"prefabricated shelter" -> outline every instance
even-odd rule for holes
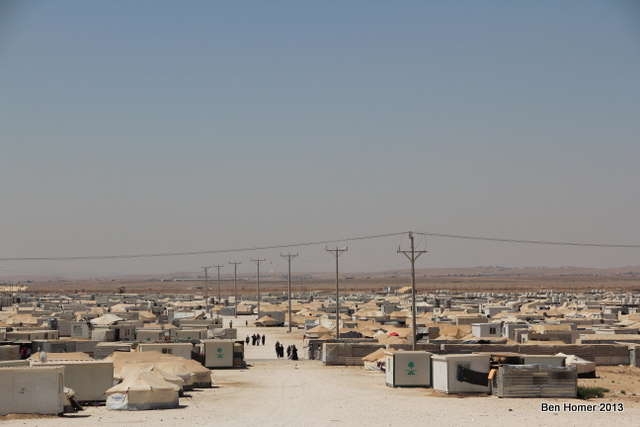
[[[166,381],[154,374],[149,372],[143,372],[125,380],[121,383],[107,390],[107,398],[106,405],[108,410],[140,410],[163,409],[177,408],[179,404],[179,387]]]
[[[494,338],[502,336],[501,324],[497,323],[472,323],[472,335],[479,338]]]
[[[22,360],[0,360],[0,367],[29,367],[30,365],[29,361],[25,359],[24,360],[20,359]]]
[[[336,342],[330,343],[326,342],[322,344],[322,353],[321,357],[323,362],[327,365],[364,365],[362,358],[366,356],[379,348],[383,348],[387,346],[376,342]]]
[[[96,346],[94,350],[94,358],[97,360],[103,359],[109,356],[115,352],[130,352],[132,347],[132,343],[128,342],[121,342],[105,343],[99,342]]]
[[[57,330],[17,330],[19,331],[6,332],[6,339],[9,341],[22,341],[45,340],[56,340],[60,337]]]
[[[234,366],[234,340],[225,340],[207,339],[201,341],[204,354],[204,361],[203,365],[207,368],[230,368]]]
[[[76,392],[75,399],[81,402],[106,401],[106,391],[113,386],[114,373],[113,362],[109,361],[77,360],[55,360],[57,361],[38,362],[32,361],[31,366],[38,367],[61,366],[65,368],[64,382],[64,386],[72,389]]]
[[[18,360],[21,358],[20,353],[20,345],[2,345],[0,348],[0,360]]]
[[[431,358],[432,370],[432,382],[434,390],[444,392],[448,394],[467,393],[489,393],[489,385],[490,355],[480,354],[455,354],[437,355],[433,354]]]
[[[431,387],[431,353],[420,351],[385,351],[385,368],[386,366],[385,379],[386,385],[392,387]]]
[[[182,329],[177,331],[177,337],[182,340],[193,340],[208,339],[208,329],[204,328],[205,329],[193,329],[188,328]]]
[[[69,336],[73,338],[82,338],[86,339],[90,338],[90,334],[91,332],[89,326],[87,322],[70,322]]]
[[[191,359],[191,355],[193,347],[192,343],[140,343],[138,346],[138,352],[157,351],[164,354],[168,354],[176,356],[183,357],[186,359]]]
[[[498,397],[508,397],[523,398],[532,397],[555,398],[577,398],[577,371],[575,366],[565,367],[559,367],[544,365],[512,365],[506,364],[498,367],[497,377],[494,382],[497,386],[493,391]]]
[[[103,342],[114,342],[116,338],[116,331],[107,327],[96,327],[91,332],[91,336],[92,340]]]
[[[566,356],[562,355],[535,355],[523,354],[519,356],[521,357],[524,365],[543,365],[557,367],[564,367],[565,365]]]
[[[64,367],[6,367],[0,369],[0,408],[0,415],[6,415],[10,413],[35,414],[59,414],[63,412],[64,402]]]
[[[159,328],[144,328],[136,330],[136,340],[141,342],[150,341],[165,341],[165,337],[170,337],[169,332]]]

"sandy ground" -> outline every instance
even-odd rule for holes
[[[302,335],[296,330],[289,334],[286,328],[254,328],[252,324],[245,328],[245,317],[241,316],[233,321],[238,330],[238,338],[255,333],[266,333],[266,346],[246,346],[247,369],[212,370],[215,387],[187,392],[187,397],[180,399],[181,409],[132,412],[107,411],[105,407],[88,407],[85,411],[60,417],[38,418],[22,418],[2,417],[1,426],[29,426],[84,427],[91,425],[117,426],[130,424],[156,426],[161,424],[180,426],[310,426],[413,426],[436,425],[440,427],[467,425],[500,427],[561,425],[583,427],[609,425],[631,426],[639,424],[640,404],[633,394],[633,383],[640,394],[636,375],[629,379],[629,368],[608,368],[601,380],[616,385],[616,392],[606,398],[589,401],[570,399],[502,399],[487,396],[471,397],[445,396],[423,388],[390,388],[385,385],[384,373],[364,371],[361,367],[338,367],[324,366],[320,361],[298,360],[277,360],[273,346],[277,340],[286,345],[294,344],[302,350]],[[541,412],[542,403],[565,404],[601,403],[622,403],[625,412]],[[623,396],[618,387],[627,387]]]

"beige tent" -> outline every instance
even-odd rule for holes
[[[83,360],[88,360],[90,361],[95,360],[86,353],[80,352],[71,352],[67,353],[46,353],[46,362],[60,361]],[[41,356],[40,352],[36,352],[29,357],[28,360],[33,361],[41,361]]]
[[[140,311],[139,310],[138,315],[139,320],[148,321],[152,322],[156,320],[157,318],[157,316],[152,313],[148,311]]]
[[[124,365],[120,371],[123,380],[137,375],[142,372],[150,372],[170,383],[177,385],[182,390],[186,382],[179,376],[164,370],[151,363],[150,364],[136,363],[129,363]],[[191,375],[189,372],[189,379]]]
[[[330,334],[332,331],[329,329],[321,325],[318,325],[306,331],[306,335],[309,337],[318,337],[322,335]]]
[[[107,409],[114,410],[140,410],[163,409],[177,408],[179,403],[179,387],[166,381],[154,374],[149,372],[143,372],[125,380],[121,383],[107,390]]]
[[[186,367],[183,361],[187,359],[153,351],[147,352],[115,352],[110,356],[105,359],[114,362],[114,378],[123,379],[127,377],[127,373],[136,368],[126,368],[130,365],[153,365],[171,374],[179,376],[183,380],[185,385],[192,386],[194,382],[193,374],[191,370]]]
[[[269,316],[264,316],[259,319],[255,321],[255,325],[258,326],[280,326],[284,323],[283,322],[273,318]]]

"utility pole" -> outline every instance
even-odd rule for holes
[[[205,312],[209,311],[208,310],[209,303],[208,290],[208,269],[212,267],[210,266],[206,267],[201,267],[204,269],[205,275]]]
[[[288,304],[289,320],[288,331],[290,334],[292,327],[292,318],[291,297],[291,263],[292,259],[298,256],[298,253],[294,254],[288,253],[290,254],[285,255],[281,253],[281,256],[288,260]]]
[[[217,268],[217,274],[218,294],[218,304],[220,307],[221,308],[222,307],[221,298],[220,276],[220,268],[224,267],[224,265],[213,265],[214,268]]]
[[[340,318],[339,292],[339,277],[338,258],[343,252],[348,251],[348,246],[342,249],[338,249],[338,248],[330,250],[327,247],[326,250],[330,252],[335,256],[336,262],[336,339],[339,340],[340,338],[339,326]]]
[[[237,309],[238,305],[237,294],[237,265],[242,263],[240,262],[230,262],[228,263],[234,265],[234,315],[236,319],[237,317]]]
[[[267,260],[265,259],[254,259],[252,258],[251,260],[256,263],[257,267],[257,299],[258,319],[262,318],[261,317],[260,302],[261,298],[260,289],[260,264],[265,261]]]
[[[417,334],[416,317],[416,299],[415,276],[415,260],[422,254],[428,251],[414,251],[414,240],[413,233],[409,231],[409,237],[411,245],[411,251],[401,251],[399,246],[397,253],[403,253],[411,262],[411,271],[412,293],[412,332],[413,336],[412,345],[412,350],[415,351],[416,349]]]

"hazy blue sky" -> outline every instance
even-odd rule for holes
[[[633,1],[94,1],[3,1],[0,6],[0,258],[133,254],[218,250],[338,239],[408,231],[520,239],[640,245],[640,3]],[[640,249],[606,249],[477,242],[433,237],[415,240],[430,252],[419,260],[417,267],[459,267],[484,265],[613,267],[640,264]],[[287,271],[279,252],[284,250],[110,261],[0,262],[0,276],[22,272],[78,275],[147,274],[198,270],[205,265],[242,261],[239,272],[255,272],[251,257],[267,257],[267,270]],[[342,271],[375,271],[409,266],[396,248],[408,249],[408,238],[396,237],[348,243],[351,249],[341,259]],[[333,271],[335,259],[320,245],[290,249],[301,254],[292,263],[293,271]]]

